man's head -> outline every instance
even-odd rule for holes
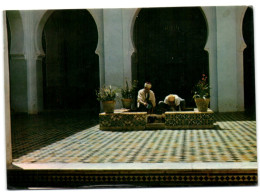
[[[148,92],[151,88],[152,86],[150,82],[146,82],[144,85],[144,89]]]
[[[175,96],[173,95],[169,95],[168,98],[168,102],[172,105],[174,105],[175,101]]]

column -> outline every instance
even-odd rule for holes
[[[8,21],[10,29],[10,36],[9,53],[9,58],[10,66],[8,73],[10,72],[10,92],[12,93],[10,96],[11,109],[16,112],[28,112],[27,91],[27,70],[26,61],[24,53],[25,53],[24,44],[24,28],[21,15],[19,11],[7,11],[6,14]]]
[[[104,27],[104,61],[105,67],[104,65],[105,73],[105,84],[107,85],[111,85],[118,88],[122,87],[124,82],[124,70],[123,47],[123,40],[122,17],[122,9],[104,9],[103,13]],[[117,102],[116,107],[117,108],[121,108],[121,102]]]
[[[217,81],[218,83],[217,70],[217,45],[216,22],[216,7],[202,7],[202,9],[206,17],[208,28],[208,37],[207,42],[204,49],[208,51],[209,59],[209,74],[210,92],[211,97],[210,98],[210,108],[214,111],[218,111],[218,86]]]
[[[35,16],[34,11],[21,11],[22,19],[23,17],[24,31],[25,52],[25,56],[27,63],[27,81],[28,109],[28,113],[31,114],[36,114],[40,111],[42,110],[43,103],[42,88],[42,65],[41,58],[37,52],[35,47],[36,43],[36,31]]]
[[[237,62],[239,62],[237,56],[237,47],[239,43],[237,37],[237,30],[239,30],[239,25],[237,22],[237,7],[228,6],[228,7],[216,7],[217,29],[217,63],[218,69],[217,67],[218,81],[218,107],[220,112],[229,112],[236,111],[240,110],[241,106],[240,102],[245,102],[240,99],[243,97],[237,96],[240,92],[241,88],[238,82],[242,81],[241,80],[242,72],[238,66]]]

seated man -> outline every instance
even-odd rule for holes
[[[171,95],[166,96],[164,101],[160,101],[158,105],[159,110],[162,112],[169,111],[178,111],[183,110],[185,104],[185,100],[181,98],[177,95],[173,94],[169,94]]]
[[[137,103],[138,111],[147,111],[148,113],[152,113],[154,108],[156,105],[155,96],[153,91],[151,90],[150,90],[152,86],[151,83],[146,82],[144,85],[144,89],[139,90],[138,92]]]

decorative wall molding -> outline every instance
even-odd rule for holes
[[[23,54],[16,53],[18,54],[11,53],[10,55],[10,59],[13,60],[25,60],[25,55]]]
[[[229,169],[225,170],[182,170],[181,171],[175,170],[155,170],[151,171],[147,170],[142,170],[100,171],[74,170],[8,170],[7,175],[8,189],[13,189],[33,187],[52,187],[75,188],[97,188],[104,187],[102,188],[121,187],[153,187],[186,186],[240,186],[257,185],[258,179],[257,170],[232,170]]]
[[[239,30],[237,30],[237,34],[239,43],[237,47],[237,51],[239,52],[243,52],[244,50],[247,46],[244,40],[243,33],[243,22],[245,14],[246,11],[248,7],[246,6],[242,6],[237,8],[237,22],[239,25]]]

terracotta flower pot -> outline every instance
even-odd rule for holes
[[[113,113],[114,111],[115,106],[116,102],[117,101],[102,101],[103,108],[105,113]]]
[[[127,109],[131,109],[132,101],[134,100],[130,99],[121,99],[123,107],[123,108]]]
[[[207,112],[208,108],[208,107],[210,100],[209,98],[203,99],[205,98],[195,98],[195,102],[199,112]]]

